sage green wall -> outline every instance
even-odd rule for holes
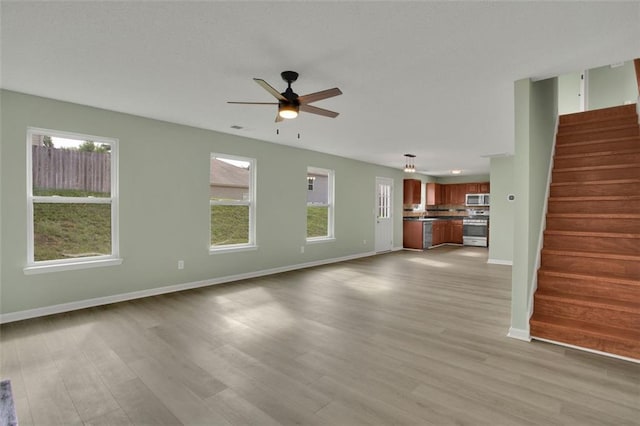
[[[490,159],[491,208],[489,246],[489,260],[508,263],[513,261],[514,227],[514,207],[515,201],[508,201],[508,194],[514,194],[513,168],[514,158],[511,156],[507,157],[495,157]]]
[[[557,116],[557,78],[532,83],[529,79],[520,80],[515,83],[515,155],[513,165],[514,184],[516,199],[514,207],[514,246],[512,276],[512,299],[511,328],[528,332],[530,296],[534,283],[534,274],[538,252],[538,246],[544,210],[545,197]]]
[[[372,252],[374,247],[375,176],[394,178],[394,247],[402,247],[402,171],[311,151],[74,104],[2,90],[1,173],[1,310],[3,314],[59,304],[144,290]],[[26,130],[28,126],[118,138],[120,154],[120,253],[125,262],[118,266],[30,275],[23,275],[27,251],[26,194]],[[257,250],[209,255],[209,188],[209,155],[211,151],[257,158]],[[335,170],[336,192],[335,241],[305,245],[306,221],[306,173],[308,165]],[[177,270],[178,259],[185,260],[185,270]],[[305,254],[299,253],[304,244]]]
[[[609,66],[605,66],[588,70],[588,96],[587,98],[589,110],[603,108],[620,105],[627,103],[636,103],[638,96],[638,90],[633,61],[626,61],[623,66],[613,68]]]
[[[483,182],[490,182],[490,175],[469,175],[467,176],[455,176],[437,177],[437,183],[446,184],[466,183]]]

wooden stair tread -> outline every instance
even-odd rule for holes
[[[640,262],[640,255],[605,253],[600,252],[578,251],[562,250],[543,248],[542,250],[543,254],[558,255],[564,256],[579,257],[596,258],[600,259],[623,260],[633,261]]]
[[[538,314],[534,314],[530,320],[532,324],[538,324],[543,327],[547,325],[558,327],[570,330],[575,330],[589,335],[608,340],[623,342],[631,341],[637,344],[640,340],[640,330],[634,329],[627,329],[609,326],[598,323],[595,323]]]
[[[595,144],[608,143],[622,142],[631,141],[640,141],[640,136],[623,136],[625,137],[607,138],[594,140],[574,142],[564,142],[560,144],[563,147],[567,147],[587,145]]]
[[[633,154],[640,153],[640,146],[639,148],[635,148],[615,150],[602,151],[590,152],[586,153],[570,154],[560,155],[554,156],[554,160],[563,159],[581,158],[590,157],[594,157],[615,155],[626,154]]]
[[[570,294],[563,293],[559,291],[547,290],[536,292],[536,298],[557,301],[564,301],[573,305],[577,305],[594,308],[607,309],[634,314],[640,314],[640,302],[636,301],[627,301],[590,296]]]
[[[604,282],[623,285],[640,288],[640,276],[638,279],[618,277],[612,276],[610,275],[584,274],[551,269],[543,267],[538,270],[539,274],[546,276],[573,279],[580,281],[589,281]]]
[[[582,129],[578,130],[572,129],[567,129],[563,126],[559,127],[558,135],[564,136],[569,135],[591,134],[595,132],[603,132],[621,130],[629,129],[638,127],[638,122],[620,125],[610,126],[604,126],[600,128],[592,129]],[[606,120],[602,120],[603,123],[606,123]],[[583,122],[579,124],[584,124]]]
[[[548,201],[551,202],[552,201],[557,202],[559,201],[564,202],[587,201],[620,201],[625,202],[633,200],[640,200],[640,195],[633,195],[625,196],[627,195],[619,196],[602,196],[598,195],[596,196],[592,196],[558,197],[549,197]]]
[[[574,124],[593,121],[597,120],[601,121],[605,121],[612,118],[617,118],[628,115],[637,116],[636,104],[629,104],[625,105],[620,105],[592,110],[559,115],[559,120],[560,124]]]
[[[552,187],[556,187],[584,185],[584,186],[593,185],[618,185],[629,184],[640,183],[640,178],[629,178],[627,179],[614,179],[591,181],[580,181],[558,182],[552,182],[551,185]]]
[[[602,165],[596,166],[582,166],[576,167],[558,168],[554,168],[552,172],[566,172],[583,171],[602,170],[634,168],[640,168],[640,164],[636,163],[623,163],[621,164]]]
[[[561,230],[556,230],[550,229],[543,232],[548,235],[574,236],[583,237],[613,238],[621,238],[636,239],[640,239],[640,233],[629,233],[607,232],[580,231]]]
[[[547,216],[549,218],[557,218],[580,219],[592,219],[596,218],[607,219],[640,219],[640,214],[628,213],[548,213]]]

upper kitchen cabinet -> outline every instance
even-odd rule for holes
[[[421,181],[417,179],[405,179],[403,183],[404,185],[404,193],[403,204],[414,205],[421,204]]]
[[[445,186],[440,184],[434,183],[427,183],[426,188],[426,199],[427,197],[426,204],[429,205],[440,205],[445,204],[444,198],[444,194],[443,190]]]
[[[443,186],[443,204],[450,205],[465,205],[465,197],[467,189],[467,184],[448,184]]]
[[[473,194],[480,194],[489,193],[490,191],[490,186],[489,182],[480,182],[478,183],[469,183],[465,184],[466,186],[466,193]]]

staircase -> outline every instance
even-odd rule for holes
[[[635,104],[560,116],[552,177],[537,290],[534,297],[534,313],[530,320],[530,332],[533,337],[600,351],[640,360],[640,128]]]

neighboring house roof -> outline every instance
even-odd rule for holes
[[[239,187],[248,188],[248,185],[250,177],[250,173],[248,169],[232,165],[232,164],[213,158],[211,159],[210,176],[210,184],[216,186]]]

